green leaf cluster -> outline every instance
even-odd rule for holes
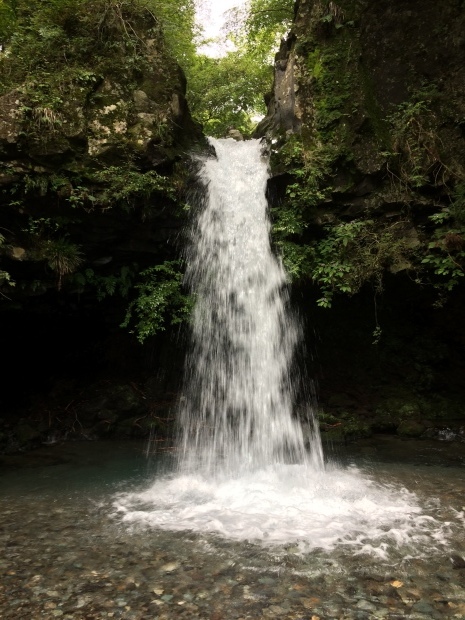
[[[39,257],[47,261],[48,265],[53,271],[57,273],[58,278],[57,285],[59,291],[62,287],[63,277],[74,272],[83,261],[83,255],[80,246],[69,241],[68,239],[63,237],[55,239],[50,239],[45,241],[41,244]]]
[[[153,170],[142,173],[136,170],[132,170],[118,166],[109,166],[95,173],[93,180],[104,185],[102,190],[96,189],[93,199],[96,205],[102,208],[110,208],[116,204],[126,209],[134,208],[136,204],[147,203],[158,193],[175,200],[175,190],[172,179],[162,176]]]
[[[435,88],[425,85],[424,87],[413,92],[408,100],[398,105],[394,111],[386,118],[389,124],[392,143],[391,156],[394,160],[394,165],[402,182],[413,188],[420,188],[428,184],[432,177],[436,184],[444,180],[448,168],[443,161],[441,140],[438,134],[439,122],[433,107],[438,95]]]
[[[125,318],[121,326],[126,328],[132,326],[131,332],[137,335],[138,340],[142,343],[148,338],[166,329],[167,324],[175,325],[184,321],[190,316],[193,304],[193,297],[184,294],[182,286],[183,276],[181,261],[167,261],[162,264],[147,269],[139,274],[141,281],[134,286],[139,292],[137,297],[129,304]]]
[[[459,184],[455,192],[455,199],[450,206],[429,217],[430,221],[437,226],[432,234],[432,240],[428,244],[422,259],[420,263],[435,275],[440,277],[434,280],[434,287],[449,292],[457,286],[465,274],[465,232],[463,216],[463,208],[465,204],[463,200],[464,184]]]
[[[137,273],[137,265],[129,266],[125,265],[120,268],[119,274],[102,275],[95,273],[94,269],[88,268],[81,272],[75,274],[73,278],[73,283],[81,289],[81,291],[88,287],[95,288],[98,301],[101,301],[107,297],[117,294],[123,297],[127,297],[132,286]]]
[[[9,299],[1,290],[5,284],[11,287],[15,287],[15,283],[10,274],[4,270],[0,269],[0,296],[5,297],[3,298]],[[5,245],[5,237],[0,232],[0,251]]]
[[[413,251],[405,242],[399,232],[403,222],[396,222],[388,226],[379,226],[371,219],[359,219],[349,222],[341,222],[323,227],[326,235],[314,245],[311,267],[311,279],[322,288],[323,296],[316,302],[323,307],[330,307],[335,292],[340,292],[352,294],[357,292],[365,282],[372,282],[377,290],[382,289],[382,279],[384,271],[391,266],[408,262]]]

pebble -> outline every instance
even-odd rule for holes
[[[166,573],[169,573],[174,571],[178,569],[179,567],[179,563],[177,562],[171,562],[162,566],[160,570]]]
[[[376,606],[368,601],[363,599],[359,600],[356,606],[356,608],[361,610],[368,611],[372,612],[376,610]]]

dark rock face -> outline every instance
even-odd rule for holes
[[[257,128],[257,135],[271,135],[302,132],[309,142],[322,136],[322,125],[338,131],[339,139],[354,158],[360,174],[373,174],[383,170],[387,158],[382,153],[395,138],[387,117],[401,104],[416,101],[413,96],[418,90],[427,99],[426,90],[435,91],[431,103],[441,117],[435,129],[440,140],[447,135],[448,139],[443,155],[449,160],[463,160],[464,150],[461,126],[465,103],[465,48],[464,31],[465,19],[463,8],[454,0],[446,0],[442,3],[408,0],[401,2],[363,0],[359,2],[344,0],[328,5],[314,0],[302,0],[296,3],[296,19],[288,40],[283,42],[275,60],[275,81],[273,95],[269,102],[268,115]],[[326,74],[333,80],[333,89],[329,89],[323,84]],[[324,104],[333,114],[323,118],[322,106],[317,104]]]
[[[32,79],[11,54],[0,59],[7,87],[0,99],[0,283],[2,331],[0,343],[6,366],[1,396],[0,449],[29,446],[58,437],[132,436],[149,432],[149,419],[157,405],[138,394],[148,376],[170,367],[176,384],[179,378],[178,346],[163,337],[144,348],[120,328],[140,270],[178,257],[178,241],[185,223],[184,195],[190,172],[189,151],[203,142],[202,130],[192,121],[185,98],[185,76],[168,52],[157,20],[147,11],[111,16],[111,5],[93,3],[104,11],[92,21],[84,11],[62,26],[70,30],[58,41],[65,49],[60,56],[52,46],[44,71],[40,58]],[[93,400],[100,413],[80,404],[87,385],[93,385],[103,401]],[[95,31],[95,40],[86,31],[86,20]],[[83,39],[92,52],[82,52]],[[113,386],[107,390],[102,387],[107,380]]]
[[[260,124],[255,135],[271,139],[273,177],[269,191],[278,218],[277,241],[286,261],[287,243],[291,264],[296,251],[311,265],[306,271],[294,262],[306,308],[320,333],[318,345],[321,363],[312,370],[318,379],[323,409],[335,414],[326,424],[350,428],[350,412],[354,412],[358,426],[413,435],[440,425],[440,417],[449,421],[457,436],[465,415],[459,378],[465,366],[464,354],[465,333],[458,317],[463,298],[465,232],[462,195],[465,179],[465,136],[464,132],[465,90],[465,13],[462,3],[452,0],[343,0],[327,3],[316,0],[297,1],[294,26],[276,57],[274,90],[268,104],[268,115]],[[348,230],[369,230],[373,241],[368,262],[362,256],[371,242],[358,232],[344,242],[345,251],[338,250],[337,237],[346,225]],[[309,309],[318,296],[317,286],[335,297],[332,310]],[[358,276],[345,284],[351,298],[337,297],[339,283],[350,271]],[[289,220],[279,218],[283,208],[302,224],[290,228],[286,237],[281,231]],[[352,406],[341,407],[330,403],[335,392],[352,401]],[[314,262],[316,256],[326,256],[318,265],[331,282],[325,289]],[[325,264],[341,268],[333,281]],[[373,278],[370,262],[379,260],[377,275]],[[389,236],[387,254],[381,259],[380,250]],[[372,325],[380,325],[381,338],[374,337]],[[357,329],[357,339],[349,334]]]
[[[464,21],[463,9],[458,2],[448,1],[437,3],[418,0],[408,0],[402,3],[395,3],[384,0],[378,2],[366,2],[360,13],[360,38],[363,55],[362,59],[372,77],[375,94],[381,106],[385,109],[392,104],[398,104],[408,99],[411,91],[421,81],[430,81],[439,82],[447,92],[458,94],[463,102],[465,73],[465,43],[463,27]]]
[[[294,66],[295,55],[293,52],[293,45],[294,41],[291,37],[289,40],[281,42],[280,50],[276,56],[275,61],[275,77],[273,94],[268,103],[268,112],[267,116],[259,125],[256,131],[256,135],[272,134],[277,132],[293,133],[300,130],[301,124],[300,114],[298,110],[298,104],[296,100],[296,93],[297,87]]]

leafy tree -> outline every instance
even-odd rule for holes
[[[263,62],[271,62],[276,48],[280,40],[290,28],[294,13],[293,0],[250,0],[244,6],[230,10],[230,15],[226,26],[229,36],[237,45],[244,46],[252,52],[255,57]]]
[[[247,134],[254,128],[254,117],[266,113],[263,93],[269,91],[273,77],[272,61],[280,38],[289,28],[293,14],[291,0],[251,0],[245,7],[231,10],[225,29],[225,36],[235,45],[235,50],[219,58],[214,58],[204,55],[198,55],[188,70],[188,97],[194,117],[203,124],[205,133],[215,136],[223,136],[227,131],[228,127],[232,126]]]
[[[63,61],[64,51],[67,64],[77,58],[93,58],[94,64],[110,35],[115,34],[136,51],[140,43],[137,33],[137,20],[144,16],[151,15],[155,23],[161,27],[167,45],[180,64],[187,65],[195,54],[195,0],[36,0],[0,0],[0,44],[3,48],[10,49],[16,58],[23,61],[24,68],[31,71],[45,63],[54,62],[56,58]]]
[[[264,104],[262,94],[269,86],[272,79],[272,71],[270,67],[253,63],[246,52],[238,50],[228,53],[224,58],[213,58],[203,55],[198,56],[189,72],[189,87],[188,94],[191,110],[196,120],[203,124],[204,130],[208,135],[223,136],[231,126],[247,134],[253,129],[252,115],[264,112]]]
[[[179,64],[186,70],[193,62],[196,52],[196,41],[199,36],[199,32],[195,22],[195,0],[143,0],[146,4],[160,20],[162,25],[164,35],[167,43]]]

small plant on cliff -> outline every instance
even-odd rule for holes
[[[428,236],[430,240],[423,252],[421,264],[424,268],[423,275],[427,277],[427,281],[441,292],[441,297],[437,304],[441,305],[446,297],[443,293],[448,293],[458,285],[465,274],[465,185],[464,181],[459,181],[451,195],[451,200],[450,204],[427,218],[434,227]]]
[[[431,177],[436,185],[444,181],[444,174],[447,168],[442,159],[441,153],[443,146],[438,134],[438,120],[434,111],[434,101],[437,96],[436,90],[425,87],[414,92],[408,101],[401,103],[393,113],[387,119],[391,126],[393,156],[397,158],[397,169],[401,181],[414,188],[423,186],[428,183]]]
[[[11,287],[15,286],[15,282],[12,279],[10,274],[4,270],[0,269],[0,290],[5,284]],[[5,237],[0,232],[0,251],[5,245]],[[4,298],[9,299],[4,293],[0,291],[0,296]]]
[[[149,337],[154,335],[158,332],[165,330],[167,324],[175,325],[184,321],[190,316],[193,303],[193,298],[185,294],[182,289],[183,274],[180,261],[167,261],[164,263],[150,268],[140,273],[142,281],[134,287],[139,291],[138,297],[130,303],[124,321],[121,326],[126,328],[132,325],[131,333],[135,333],[141,343]]]
[[[314,145],[307,149],[303,146],[301,137],[294,135],[289,139],[281,150],[279,155],[286,168],[294,176],[294,182],[287,186],[285,201],[280,205],[272,208],[272,236],[275,246],[282,258],[286,271],[292,280],[298,280],[309,276],[311,272],[311,265],[313,253],[313,248],[309,245],[302,243],[302,238],[310,220],[315,216],[317,206],[325,199],[330,190],[328,186],[324,189],[325,182],[329,177],[334,154],[332,146]]]
[[[453,227],[454,221],[458,224],[453,215],[453,210],[454,202],[451,207],[444,209],[440,212],[433,215],[428,218],[439,227],[433,233],[433,240],[428,243],[426,255],[422,258],[421,264],[432,270],[434,276],[440,276],[434,282],[434,286],[439,289],[450,291],[458,284],[460,279],[465,275],[465,229],[462,227]]]
[[[134,264],[130,266],[125,265],[120,268],[119,273],[107,275],[101,275],[95,272],[93,268],[88,268],[81,272],[75,274],[73,278],[73,283],[77,285],[81,291],[88,287],[95,289],[97,300],[101,301],[107,297],[117,294],[125,298],[127,297],[132,285],[137,272],[137,265]]]
[[[58,276],[57,286],[59,291],[61,289],[64,276],[74,272],[84,260],[80,246],[70,242],[67,239],[61,238],[54,240],[49,240],[43,243],[41,250],[41,257],[46,260],[49,266]]]
[[[356,220],[325,226],[326,236],[315,244],[311,270],[311,279],[322,288],[323,296],[317,301],[318,305],[326,308],[331,307],[333,297],[336,292],[352,294],[358,292],[364,283],[372,282],[377,290],[381,290],[383,272],[391,266],[402,263],[406,265],[411,252],[399,232],[404,222],[396,222],[388,226],[378,227],[373,220]]]
[[[123,209],[129,209],[142,202],[148,202],[153,198],[154,194],[162,194],[173,199],[175,198],[175,190],[170,178],[162,176],[153,170],[143,173],[136,170],[128,170],[127,167],[111,166],[95,173],[94,178],[97,183],[105,183],[104,189],[100,192],[96,191],[93,198],[95,205],[104,208],[109,208],[116,204],[120,205]]]

